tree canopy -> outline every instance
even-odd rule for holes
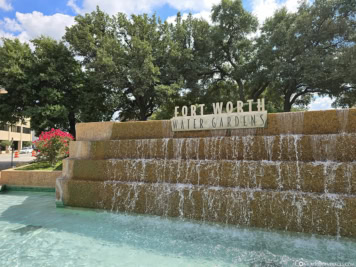
[[[65,129],[75,135],[75,123],[91,117],[94,119],[102,119],[102,112],[97,108],[103,105],[97,102],[100,98],[100,88],[91,86],[86,73],[82,71],[80,63],[75,59],[73,54],[64,43],[56,41],[47,37],[41,37],[32,41],[34,48],[32,52],[28,44],[22,43],[17,40],[4,39],[3,46],[0,47],[0,67],[1,83],[9,93],[1,96],[0,107],[2,111],[0,114],[0,121],[14,123],[25,118],[31,118],[31,127],[38,133],[44,130],[55,128]]]
[[[311,93],[334,95],[343,89],[346,79],[345,70],[337,67],[343,64],[340,56],[345,48],[350,46],[350,40],[355,33],[354,20],[348,16],[355,13],[355,8],[345,8],[345,3],[350,1],[332,1],[316,0],[312,6],[302,2],[297,13],[288,13],[285,8],[277,11],[274,15],[266,21],[261,30],[261,35],[258,39],[262,60],[262,65],[269,70],[271,86],[283,96],[284,110],[289,112],[293,104],[307,105],[310,101]]]

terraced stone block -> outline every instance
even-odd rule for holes
[[[205,186],[190,186],[179,184],[157,183],[152,184],[144,183],[101,182],[64,179],[60,183],[62,192],[66,192],[62,195],[63,204],[70,206],[105,209],[113,211],[129,212],[194,219],[199,220],[241,225],[281,230],[322,234],[356,237],[356,195],[348,195],[304,193],[292,191],[281,192],[270,190],[250,190]]]
[[[258,160],[281,161],[330,161],[347,162],[356,160],[356,134],[344,134],[342,135],[304,135],[258,136],[244,136],[200,138],[180,138],[123,140],[109,141],[78,141],[70,143],[70,152],[71,158],[96,159],[190,159],[213,160]]]
[[[202,160],[147,160],[143,159],[133,160],[122,160],[118,159],[110,160],[89,160],[67,159],[64,164],[69,173],[65,173],[65,177],[76,180],[134,182],[186,184],[244,188],[252,188],[282,190],[296,190],[306,192],[331,193],[356,194],[356,163],[315,162],[311,163],[295,162],[246,161],[236,161],[222,160],[218,161]],[[68,164],[72,167],[67,168]]]
[[[81,123],[76,125],[76,137],[78,141],[109,140],[140,139],[181,138],[195,137],[236,136],[240,136],[259,135],[266,136],[286,134],[300,134],[307,135],[328,134],[351,133],[356,133],[356,109],[348,109],[346,110],[337,110],[315,111],[302,112],[280,113],[268,114],[267,124],[267,128],[241,129],[213,130],[206,131],[174,132],[171,129],[170,121],[123,122],[115,122]]]

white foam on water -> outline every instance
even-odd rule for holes
[[[349,115],[349,109],[337,109],[336,111],[338,119],[340,126],[340,132],[345,134],[348,123]]]

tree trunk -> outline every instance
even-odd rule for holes
[[[148,117],[147,114],[147,108],[144,106],[139,106],[139,111],[138,118],[136,118],[140,121],[146,121]]]
[[[147,121],[148,117],[144,115],[141,115],[139,119],[139,121]]]
[[[237,81],[239,87],[238,91],[239,89],[239,95],[240,101],[241,101],[245,102],[245,98],[244,85],[240,79],[238,80]]]
[[[290,96],[285,96],[284,103],[284,112],[289,112],[291,111],[292,103],[290,101]]]
[[[68,116],[69,126],[69,132],[75,139],[76,137],[76,131],[75,127],[76,125],[76,121],[74,112],[69,112]]]
[[[258,97],[264,92],[269,84],[267,81],[266,83],[265,83],[258,88],[253,94],[253,97],[252,97],[255,103],[256,102],[257,102]]]

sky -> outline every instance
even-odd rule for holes
[[[74,24],[74,17],[79,14],[83,14],[93,11],[98,6],[104,11],[112,15],[120,12],[128,14],[139,14],[146,13],[151,14],[155,13],[163,20],[173,21],[178,11],[184,14],[192,13],[196,17],[202,17],[209,20],[210,11],[212,6],[219,3],[220,0],[51,0],[0,0],[0,37],[12,38],[16,37],[25,42],[40,36],[45,35],[60,40],[64,34],[65,28]],[[298,0],[243,0],[243,4],[245,8],[256,16],[261,24],[268,17],[272,15],[276,9],[284,6],[291,12],[296,12],[298,5]],[[309,110],[330,109],[332,101],[330,98],[325,98],[317,97],[315,101],[309,106]]]

